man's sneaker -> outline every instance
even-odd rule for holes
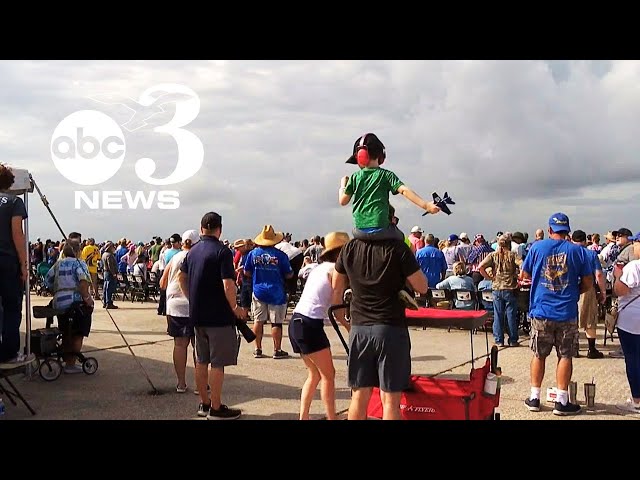
[[[612,352],[609,352],[609,356],[613,358],[624,358],[624,354],[621,348],[617,350]]]
[[[536,399],[526,398],[524,402],[528,409],[532,412],[539,412],[540,410],[540,399]]]
[[[210,409],[208,415],[206,416],[207,420],[232,420],[236,419],[240,417],[242,413],[240,409],[232,409],[225,405],[221,405],[218,410]]]
[[[186,385],[183,387],[179,386],[176,386],[176,392],[179,393],[186,393],[188,391],[188,387]]]
[[[587,357],[589,359],[597,359],[604,358],[604,353],[595,349],[592,350],[588,350]]]
[[[200,403],[198,409],[197,415],[200,417],[207,417],[211,408],[209,403],[206,405],[202,403]]]
[[[623,411],[628,412],[639,414],[640,414],[640,403],[635,403],[632,399],[628,399],[625,403],[621,403],[616,405],[616,408]]]
[[[119,307],[117,305],[111,304],[107,304],[105,308],[108,309],[118,309]]]
[[[555,406],[553,412],[554,415],[562,416],[566,416],[575,415],[581,412],[581,408],[579,405],[568,402],[565,406],[560,402],[555,402]]]
[[[509,347],[519,347],[520,345],[520,343],[518,342],[509,342]]]
[[[5,362],[0,363],[0,369],[11,369],[21,367],[27,365],[36,360],[36,356],[32,353],[27,356],[21,353],[14,358]]]
[[[289,356],[289,355],[286,351],[280,350],[276,350],[273,355],[273,359],[279,359],[288,358]]]
[[[254,358],[263,358],[264,356],[261,349],[256,349],[253,354]]]
[[[73,374],[82,373],[83,371],[82,367],[81,366],[77,364],[72,364],[74,365],[65,365],[63,370],[65,374]]]
[[[419,306],[416,301],[414,297],[405,290],[400,290],[398,294],[399,299],[400,299],[405,306],[407,308],[411,310],[419,310]]]

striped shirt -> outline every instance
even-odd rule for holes
[[[46,282],[48,286],[54,293],[53,305],[55,309],[66,310],[75,302],[82,302],[82,297],[79,287],[81,280],[91,283],[90,277],[86,263],[75,258],[64,258],[56,263],[48,272],[46,278]]]
[[[494,252],[494,251],[488,243],[484,242],[483,244],[477,245],[472,248],[467,260],[468,264],[472,266],[471,271],[474,272],[479,271],[479,266],[482,261],[490,254]]]

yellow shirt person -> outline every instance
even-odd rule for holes
[[[90,274],[97,274],[97,263],[99,259],[100,255],[98,247],[90,244],[84,247],[81,253],[81,258],[87,265]]]

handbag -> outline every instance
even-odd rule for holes
[[[640,295],[638,295],[625,305],[625,306],[620,309],[618,307],[618,303],[617,298],[614,305],[613,303],[611,307],[608,312],[608,313],[605,317],[605,327],[609,334],[613,335],[615,328],[616,328],[620,312],[623,310],[633,302],[640,297]]]

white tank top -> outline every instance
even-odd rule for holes
[[[334,262],[323,262],[313,269],[308,277],[300,299],[295,308],[293,313],[299,313],[313,319],[328,319],[328,309],[331,304],[333,290],[332,290],[330,273],[334,270]]]
[[[166,292],[166,313],[171,316],[185,318],[189,317],[189,303],[188,298],[185,297],[180,288],[178,279],[181,267],[187,255],[187,250],[182,250],[173,256],[167,268],[171,266],[171,276],[169,277]]]

